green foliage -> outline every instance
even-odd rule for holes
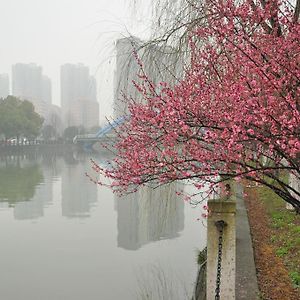
[[[20,201],[29,201],[34,195],[36,186],[43,181],[43,176],[41,171],[37,165],[22,167],[18,165],[8,165],[4,168],[0,168],[0,202],[8,202],[10,206],[11,206]]]
[[[71,127],[67,127],[64,131],[63,135],[64,139],[69,140],[67,141],[72,141],[75,136],[79,134],[79,130],[78,127],[74,126],[69,126]]]
[[[276,255],[282,258],[289,271],[290,277],[294,285],[299,287],[299,281],[300,267],[299,263],[300,255],[300,232],[299,219],[300,215],[292,211],[286,209],[286,203],[281,198],[266,187],[260,187],[255,190],[262,201],[269,217],[271,227],[273,228],[273,233],[270,237],[270,241],[274,246]],[[284,173],[281,179],[285,181],[288,177]]]
[[[272,235],[270,239],[271,242],[274,243],[278,241],[278,237],[276,235]]]
[[[300,226],[296,226],[292,228],[292,232],[296,234],[299,234],[300,237]]]
[[[4,99],[0,99],[0,134],[4,135],[6,139],[13,137],[19,137],[22,135],[28,137],[36,137],[39,133],[43,122],[43,118],[38,114],[34,111],[34,107],[32,103],[25,100],[23,101],[13,96],[9,96]]]
[[[38,114],[34,111],[34,107],[32,103],[28,101],[21,101],[20,107],[21,117],[22,115],[23,126],[24,132],[22,133],[26,136],[33,136],[35,137],[39,134],[41,127],[43,123],[43,118]]]
[[[300,273],[298,272],[290,272],[290,274],[289,274],[292,281],[295,286],[300,287]]]
[[[198,265],[202,265],[207,259],[207,248],[206,246],[203,250],[199,251],[197,257],[197,261]]]
[[[276,250],[276,254],[277,256],[281,257],[285,256],[288,252],[289,251],[288,247],[281,247]]]
[[[295,215],[292,214],[288,211],[275,211],[277,212],[273,212],[271,216],[272,216],[272,227],[277,228],[282,228],[286,226],[288,224],[292,224],[295,218]]]
[[[57,135],[57,133],[55,129],[52,125],[45,125],[42,130],[42,135],[45,141],[49,140]]]

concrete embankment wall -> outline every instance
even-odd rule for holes
[[[218,253],[219,232],[214,222],[222,220],[226,222],[226,227],[223,232],[221,272],[220,300],[226,299],[249,300],[256,300],[260,299],[255,266],[252,242],[247,212],[243,198],[243,187],[239,184],[235,189],[235,202],[229,201],[225,203],[221,201],[214,200],[209,203],[210,215],[208,219],[207,236],[208,240],[207,259],[207,278],[206,282],[207,288],[207,300],[215,299],[216,291]],[[205,296],[199,289],[205,287],[205,282],[197,282],[194,300],[204,300]],[[199,273],[198,279],[206,277]]]

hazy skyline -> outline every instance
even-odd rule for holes
[[[145,10],[143,14],[133,14],[132,5],[133,1],[127,0],[56,0],[49,1],[45,0],[30,0],[24,1],[18,0],[2,1],[0,6],[2,14],[0,20],[0,33],[2,45],[0,49],[0,73],[8,73],[11,81],[11,66],[16,63],[35,63],[42,66],[44,75],[51,77],[52,85],[52,98],[53,104],[60,105],[60,66],[66,63],[82,63],[89,66],[91,74],[96,77],[98,84],[98,99],[100,103],[100,117],[103,121],[104,116],[112,112],[110,108],[113,95],[112,87],[113,57],[114,42],[118,37],[126,35],[130,32],[143,38],[147,36],[151,15]],[[144,8],[150,0],[143,0]]]

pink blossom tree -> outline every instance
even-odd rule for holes
[[[139,77],[143,83],[134,83],[143,97],[142,103],[128,98],[130,115],[127,122],[119,130],[120,140],[117,145],[118,154],[110,168],[103,169],[94,162],[94,169],[112,179],[112,188],[121,192],[135,191],[138,186],[153,182],[158,185],[177,180],[189,179],[199,189],[208,181],[212,190],[221,182],[230,179],[238,180],[245,179],[265,185],[300,212],[300,193],[281,177],[284,170],[300,180],[299,158],[300,154],[300,32],[299,18],[300,1],[297,1],[294,8],[288,1],[272,0],[254,0],[234,1],[210,0],[200,7],[194,6],[194,10],[205,11],[205,21],[191,31],[189,39],[190,62],[186,69],[184,78],[173,87],[164,82],[155,86],[143,71],[142,62]]]

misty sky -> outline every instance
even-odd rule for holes
[[[151,13],[146,4],[149,0],[140,0],[144,5],[144,12],[135,13],[132,7],[134,0],[0,0],[0,37],[1,41],[0,54],[0,73],[8,73],[11,81],[11,65],[17,63],[36,63],[43,67],[43,73],[52,79],[53,104],[60,105],[59,77],[60,65],[66,63],[84,63],[90,67],[91,74],[96,76],[98,84],[98,97],[100,104],[100,119],[111,112],[109,108],[112,97],[111,87],[113,59],[110,58],[113,53],[113,43],[116,38],[129,33],[145,38],[149,33]]]

